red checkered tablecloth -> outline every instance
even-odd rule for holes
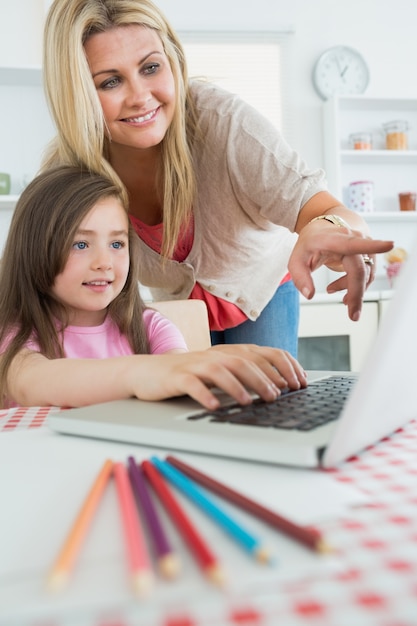
[[[0,432],[15,431],[19,429],[38,428],[44,426],[46,418],[52,411],[56,411],[60,410],[48,407],[30,407],[28,408],[22,407],[5,410],[0,410]]]
[[[369,495],[371,504],[351,511],[344,517],[320,526],[329,544],[335,547],[342,567],[335,570],[324,570],[291,583],[282,582],[274,588],[237,602],[226,598],[210,604],[196,603],[191,597],[181,611],[167,616],[166,610],[154,608],[152,614],[137,606],[121,607],[111,615],[79,616],[76,622],[63,618],[59,623],[36,624],[32,626],[417,626],[417,421],[412,421],[408,425],[331,472],[334,480],[352,484]],[[5,433],[24,428],[43,428],[48,413],[59,409],[31,408],[0,411],[0,432]]]

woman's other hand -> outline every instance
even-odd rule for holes
[[[367,225],[361,216],[337,204],[336,200],[326,192],[321,192],[312,198],[303,208],[300,214],[296,229],[300,235],[290,257],[288,267],[295,285],[308,300],[314,296],[315,291],[312,273],[323,265],[335,271],[344,272],[342,276],[329,284],[327,288],[328,293],[346,290],[343,301],[347,306],[350,319],[357,321],[360,316],[364,292],[374,279],[376,267],[376,255],[390,251],[394,245],[393,241],[374,240],[369,237]],[[343,219],[345,225],[335,224],[326,219],[315,219],[318,215],[331,217],[335,215]]]

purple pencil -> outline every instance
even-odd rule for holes
[[[176,553],[175,555],[165,533],[146,485],[144,474],[142,468],[138,466],[133,457],[129,455],[128,460],[128,470],[131,482],[135,495],[145,519],[153,542],[154,548],[158,558],[158,568],[162,575],[168,578],[172,578],[176,577],[179,571],[179,563]]]

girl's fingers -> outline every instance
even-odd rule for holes
[[[218,350],[224,352],[238,351],[243,358],[249,359],[261,369],[270,381],[280,388],[289,387],[294,390],[307,385],[307,378],[304,370],[298,361],[287,352],[279,349],[249,344],[241,344],[239,345],[221,345],[213,347],[212,350]]]
[[[280,389],[287,386],[296,389],[307,384],[304,372],[299,364],[289,354],[276,349],[247,345],[210,348],[203,352],[165,355],[155,356],[151,362],[155,367],[155,379],[159,383],[151,385],[152,375],[148,376],[146,381],[141,377],[135,377],[134,396],[144,400],[157,400],[187,394],[208,409],[215,409],[218,405],[218,400],[210,388],[217,387],[242,405],[249,404],[255,394],[266,401],[273,401],[280,393]]]
[[[265,401],[273,401],[280,393],[278,388],[264,372],[255,364],[247,360],[235,357],[228,357],[221,363],[210,363],[199,368],[198,372],[182,374],[179,383],[179,391],[187,394],[208,408],[215,408],[219,405],[216,396],[210,391],[209,387],[217,387],[230,396],[238,403],[243,405],[251,403],[253,396],[248,390],[258,395]]]

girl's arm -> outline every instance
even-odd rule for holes
[[[251,403],[249,389],[267,401],[272,401],[279,393],[279,389],[288,386],[295,389],[306,385],[305,373],[297,361],[282,350],[254,346],[238,345],[212,348],[205,351],[178,354],[122,356],[104,359],[48,359],[39,353],[24,349],[13,360],[7,376],[9,399],[22,406],[58,406],[75,407],[133,397],[145,400],[158,400],[187,394],[209,409],[218,407],[218,400],[208,387],[215,386],[223,390],[241,404]]]

